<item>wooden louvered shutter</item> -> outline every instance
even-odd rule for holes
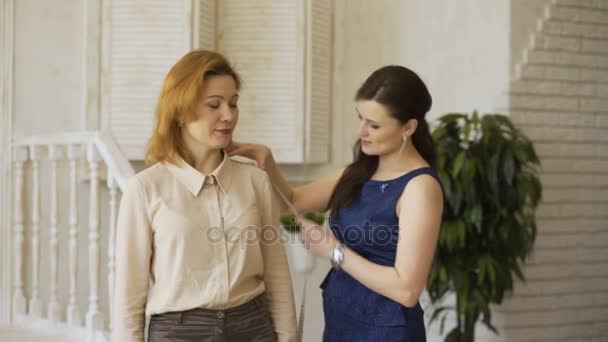
[[[143,158],[145,146],[153,128],[154,122],[154,112],[163,79],[171,66],[191,48],[191,34],[192,28],[188,1],[144,0],[113,0],[108,3],[105,33],[107,33],[104,55],[107,60],[102,76],[106,83],[102,95],[102,100],[106,105],[106,112],[101,113],[108,122],[104,125],[111,133],[129,159],[139,160]]]
[[[310,0],[308,9],[307,30],[308,34],[307,43],[308,48],[307,65],[308,88],[306,93],[309,95],[306,100],[307,106],[306,114],[307,118],[306,137],[307,144],[306,161],[312,163],[320,163],[329,161],[331,103],[332,57],[331,51],[332,25],[332,4],[331,0]]]
[[[286,0],[282,1],[266,0],[253,1],[247,0],[226,0],[218,2],[218,50],[228,56],[243,76],[244,86],[240,102],[241,110],[240,120],[236,135],[237,140],[261,142],[271,147],[278,162],[286,163],[327,162],[329,157],[329,138],[331,59],[330,51],[331,11],[331,0],[314,0],[309,2],[301,0]]]
[[[236,139],[244,141],[253,141],[271,146],[278,161],[285,162],[298,162],[303,160],[303,142],[302,131],[303,123],[304,48],[302,31],[298,32],[303,26],[302,20],[297,20],[298,9],[296,0],[277,1],[271,0],[252,1],[248,0],[227,0],[218,2],[218,50],[229,57],[239,73],[243,75],[244,85],[240,101],[241,113]]]
[[[200,0],[199,11],[198,15],[199,19],[199,46],[201,49],[212,50],[216,50],[216,23],[217,9],[216,0]]]

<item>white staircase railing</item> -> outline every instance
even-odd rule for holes
[[[118,190],[123,191],[129,178],[135,171],[109,135],[99,132],[78,132],[50,135],[32,136],[15,139],[13,149],[14,186],[13,190],[12,243],[13,269],[12,308],[14,324],[31,328],[44,328],[89,340],[104,341],[111,326],[110,317],[115,265],[114,237],[119,198]],[[88,192],[88,201],[81,201],[82,192]],[[88,214],[88,220],[79,220],[83,213]],[[105,187],[99,184],[105,180]]]

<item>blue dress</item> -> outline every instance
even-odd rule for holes
[[[323,342],[426,342],[423,311],[419,304],[409,308],[371,290],[345,272],[332,268],[321,284],[323,298],[325,325]],[[338,217],[330,216],[329,224],[337,239],[364,258],[379,265],[394,266],[399,228],[396,212],[396,204],[408,182],[418,175],[427,174],[440,181],[436,173],[430,166],[411,171],[397,178],[386,181],[369,180],[363,185],[360,196],[351,205],[340,210]]]

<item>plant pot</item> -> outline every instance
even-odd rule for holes
[[[288,237],[287,246],[290,262],[291,267],[298,273],[308,273],[312,272],[316,265],[316,261],[315,256],[306,250],[297,233],[288,233]]]

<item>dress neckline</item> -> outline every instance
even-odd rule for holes
[[[396,181],[406,177],[407,176],[415,172],[417,172],[428,169],[432,169],[432,167],[430,166],[426,166],[418,168],[409,171],[395,178],[386,180],[379,180],[371,179],[370,177],[369,182],[378,183],[386,183]]]

